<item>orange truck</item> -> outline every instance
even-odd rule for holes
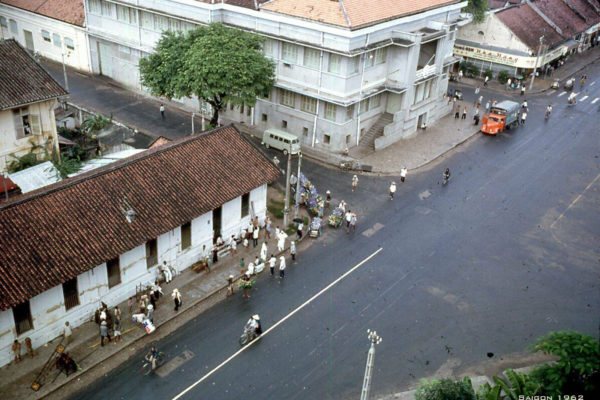
[[[518,121],[520,104],[516,102],[506,100],[497,104],[491,108],[489,113],[483,116],[481,128],[481,132],[492,135],[495,135],[507,129],[518,126]]]

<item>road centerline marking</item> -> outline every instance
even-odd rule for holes
[[[594,99],[591,103],[594,104],[600,99],[600,97],[599,99],[598,97]]]
[[[594,180],[588,184],[586,188],[574,199],[563,213],[561,213],[559,217],[551,224],[550,228],[554,228],[555,224],[560,221],[565,214],[580,200],[588,189],[600,178],[600,174],[596,176]]]
[[[558,94],[558,97],[560,97],[566,94],[566,93],[564,90],[562,93]]]
[[[374,252],[328,285],[299,306],[269,328],[263,332],[261,336],[240,349],[233,354],[210,371],[187,388],[171,399],[173,400],[178,400],[198,385],[204,381],[247,349],[256,343],[288,319],[290,318],[328,290],[364,264],[369,261],[383,250],[381,247]]]
[[[587,95],[583,97],[579,100],[582,101],[586,100],[586,99],[590,96]]]

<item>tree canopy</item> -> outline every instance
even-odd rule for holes
[[[487,0],[468,0],[468,5],[464,9],[464,11],[473,14],[473,22],[478,23],[482,23],[485,17],[485,12],[488,8]]]
[[[214,127],[218,122],[219,111],[229,104],[254,106],[257,96],[266,96],[274,85],[274,66],[262,53],[262,38],[258,35],[227,27],[219,23],[207,26],[201,26],[187,33],[166,31],[160,39],[153,54],[140,60],[139,65],[142,84],[154,95],[174,98],[195,96],[211,105],[214,112],[210,122]]]

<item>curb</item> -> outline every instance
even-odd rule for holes
[[[81,378],[95,369],[101,364],[119,354],[119,352],[115,351],[91,365],[80,373],[71,374],[66,380],[50,391],[37,398],[38,400],[47,398],[70,383],[77,378]],[[203,297],[192,302],[189,307],[177,313],[171,315],[159,324],[155,325],[156,330],[165,325],[179,316],[188,312],[201,303],[209,299],[228,287],[228,283],[226,283],[221,286],[209,292]],[[125,345],[127,346],[131,346],[148,336],[149,335],[142,331],[142,335],[136,338],[132,339],[133,340]],[[302,238],[295,241],[298,243],[302,242],[308,236],[308,232],[303,234]],[[277,257],[289,250],[289,246],[282,251],[274,253]],[[234,283],[244,275],[240,273],[234,276]],[[94,349],[88,356],[93,353]]]

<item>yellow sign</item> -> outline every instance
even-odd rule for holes
[[[453,52],[454,55],[477,59],[498,64],[502,64],[514,67],[529,69],[533,69],[537,62],[538,67],[555,59],[564,54],[564,47],[559,47],[544,55],[543,60],[545,61],[537,60],[537,57],[525,56],[519,56],[465,45],[455,44]]]

